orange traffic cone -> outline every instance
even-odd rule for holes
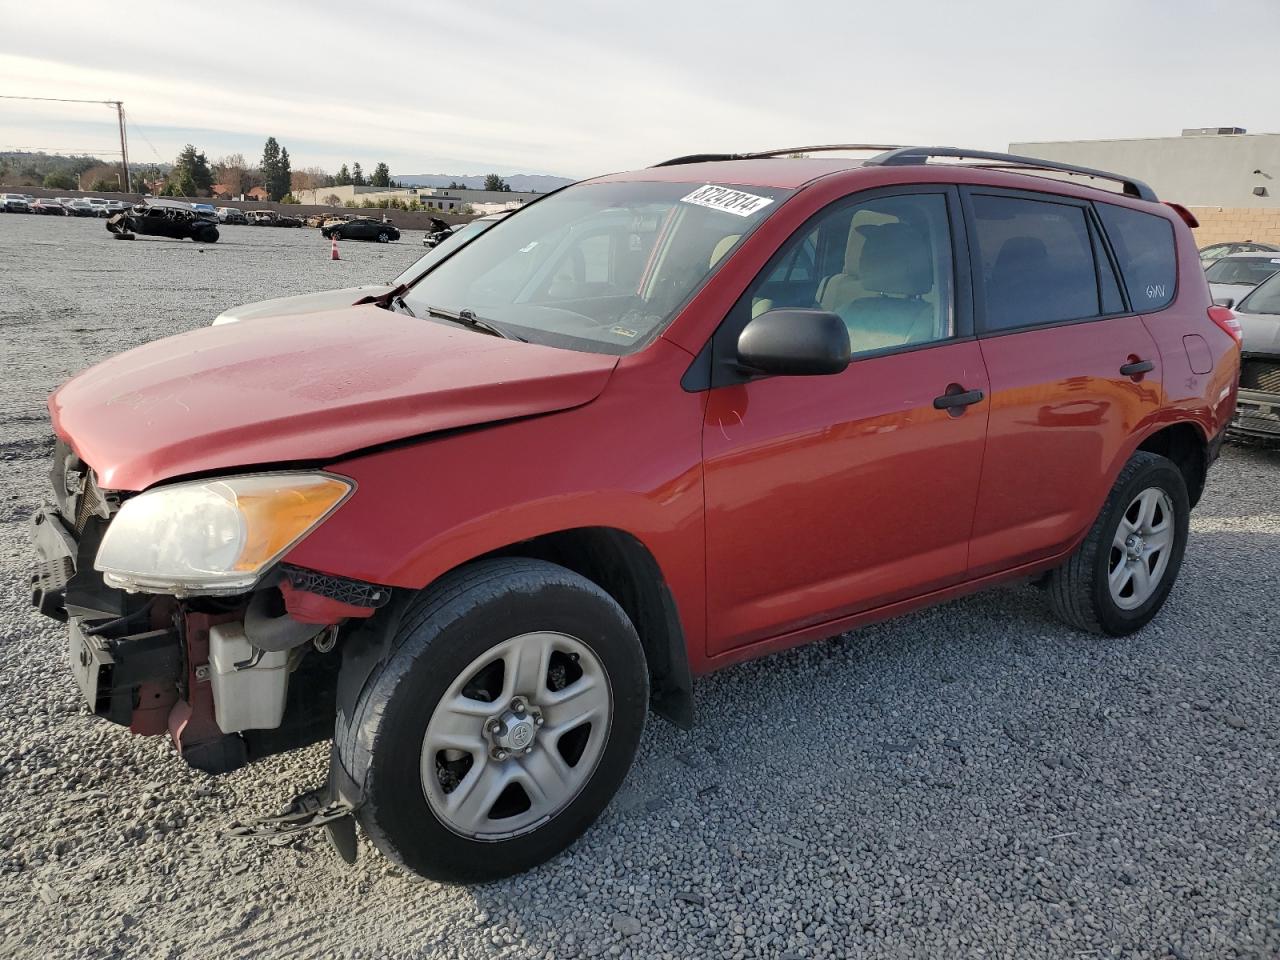
[[[334,261],[340,260],[338,248],[338,240],[336,234],[332,234],[331,237],[331,254],[330,259]]]

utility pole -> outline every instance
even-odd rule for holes
[[[122,101],[115,101],[118,116],[124,179],[124,192],[132,193],[132,182],[130,176],[127,149],[126,129],[123,105]]]
[[[129,174],[126,128],[124,110],[122,101],[102,101],[66,98],[25,96],[21,95],[6,95],[0,94],[0,99],[72,103],[87,103],[104,104],[114,107],[117,111],[120,137],[122,160],[122,168],[124,172],[124,192],[132,192]]]

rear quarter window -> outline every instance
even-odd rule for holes
[[[1145,313],[1162,309],[1170,304],[1175,297],[1177,276],[1176,249],[1172,224],[1166,218],[1106,203],[1099,203],[1095,206],[1112,245],[1134,312]]]

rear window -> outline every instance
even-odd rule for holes
[[[1175,296],[1177,276],[1176,251],[1172,224],[1162,217],[1106,203],[1097,203],[1096,208],[1112,245],[1133,309],[1140,313],[1151,312],[1168,306]]]

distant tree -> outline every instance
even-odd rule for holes
[[[334,179],[334,186],[346,186],[352,184],[352,177],[345,162],[340,168]]]
[[[355,209],[358,205],[354,199],[349,199],[344,202],[343,207]]]
[[[341,201],[338,195],[332,193],[323,198],[323,203],[332,206],[338,205]]]
[[[43,179],[42,184],[45,189],[74,189],[76,185],[76,180],[69,173],[63,172],[56,172],[46,175]]]
[[[226,186],[229,193],[236,195],[242,194],[248,187],[248,177],[249,165],[242,153],[232,153],[221,158],[213,166],[215,182]]]
[[[291,177],[290,162],[287,148],[282,149],[272,135],[265,141],[263,156],[260,166],[263,180],[263,186],[271,200],[278,201],[291,190]]]
[[[446,189],[450,190],[454,190],[467,189],[461,184],[456,182],[452,180]]]
[[[352,164],[351,179],[352,185],[359,186],[364,186],[368,184],[365,178],[360,164],[357,162]]]
[[[499,175],[491,173],[485,176],[483,188],[486,191],[498,191],[509,190],[509,188]]]
[[[205,153],[198,151],[192,144],[187,144],[177,157],[170,175],[171,182],[176,182],[181,190],[183,196],[206,196],[210,193],[213,181],[211,169]]]
[[[379,162],[376,166],[369,180],[370,185],[377,187],[387,188],[391,186],[391,183],[388,165],[384,162]]]
[[[118,191],[120,185],[118,183],[101,178],[92,181],[89,186],[89,190],[97,193]]]
[[[282,196],[279,202],[283,204],[299,204],[300,200],[295,197],[292,193],[287,193],[283,196]]]

